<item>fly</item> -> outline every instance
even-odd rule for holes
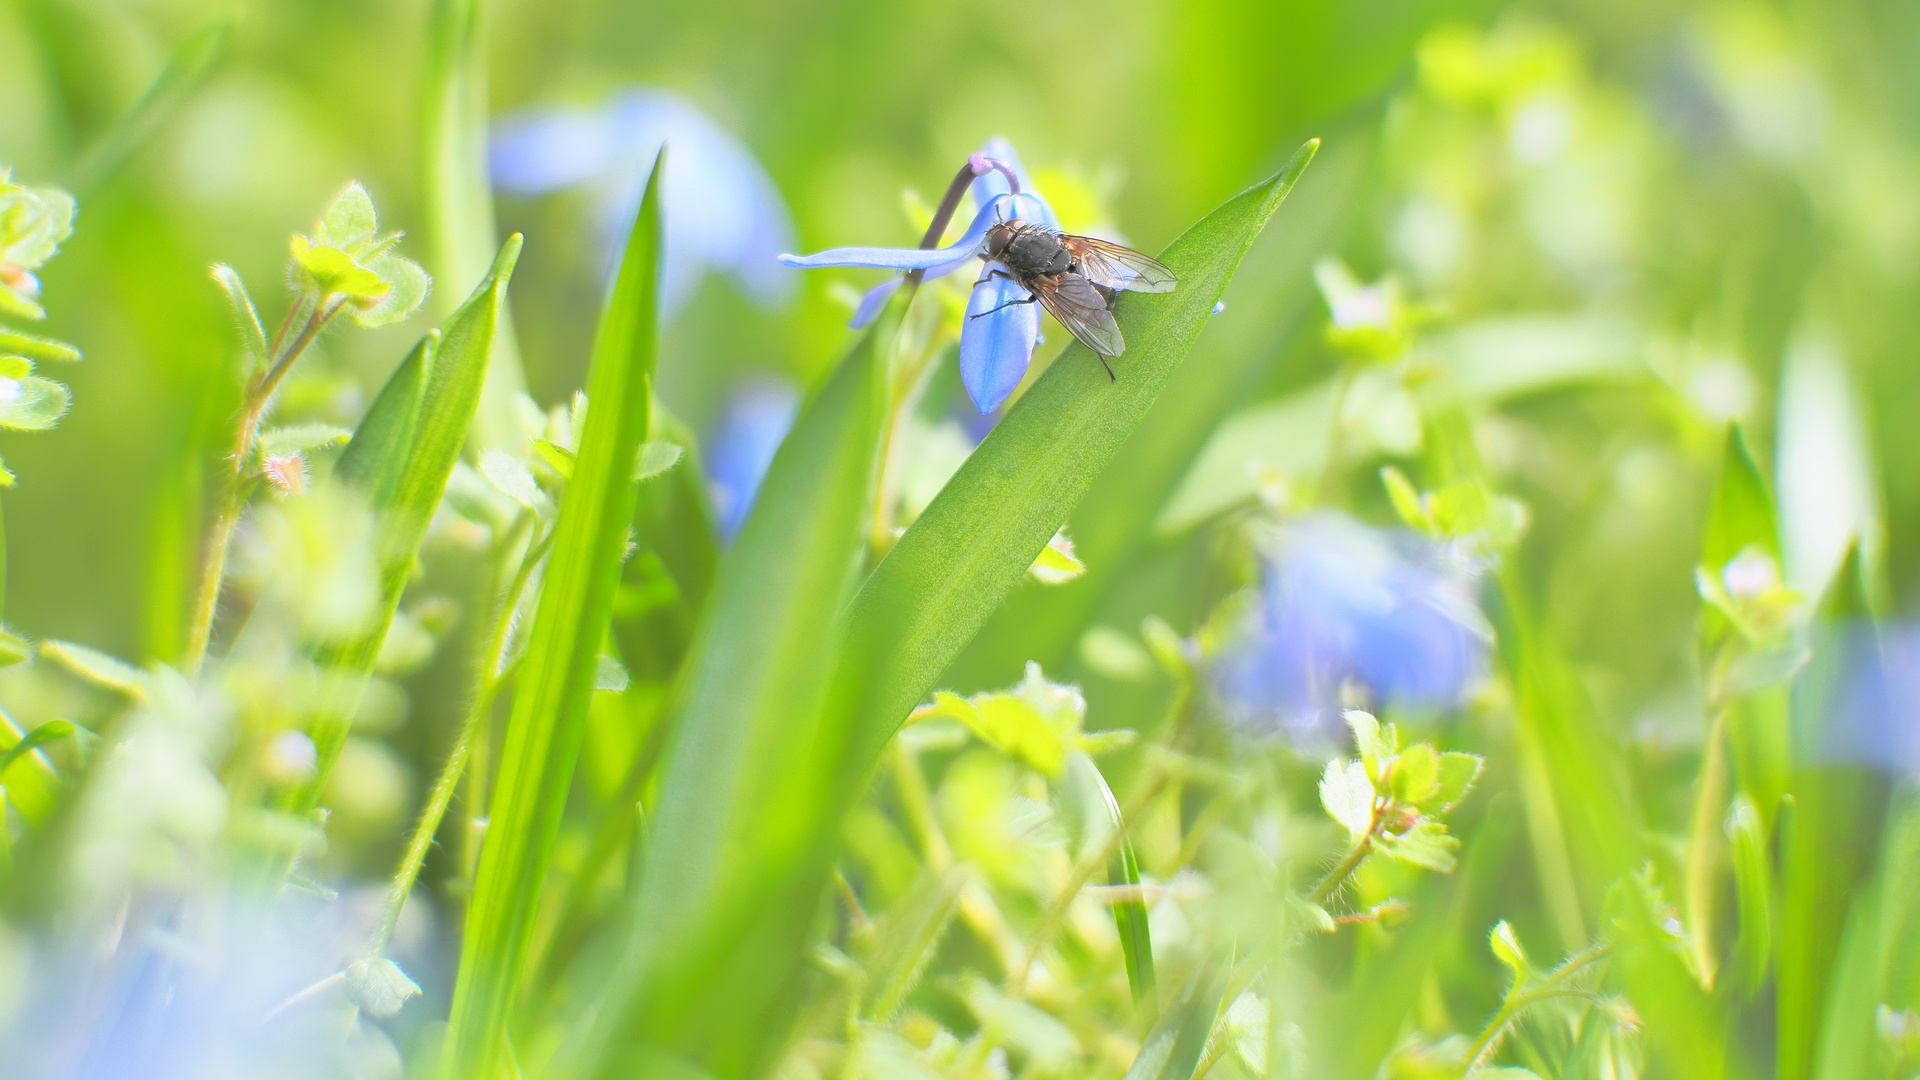
[[[996,223],[987,233],[985,253],[990,265],[981,281],[997,276],[1011,280],[1029,294],[970,317],[977,318],[1005,306],[1038,302],[1080,341],[1099,356],[1111,379],[1116,378],[1108,360],[1123,353],[1126,345],[1111,311],[1118,291],[1170,292],[1178,282],[1172,271],[1158,261],[1126,247],[1090,237],[1058,233],[1047,228],[1015,219]]]

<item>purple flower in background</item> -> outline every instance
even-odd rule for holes
[[[741,528],[778,449],[792,425],[798,410],[798,394],[787,382],[765,379],[750,382],[737,391],[725,408],[706,446],[705,463],[718,526],[723,536],[730,541]]]
[[[1405,707],[1445,709],[1456,705],[1483,672],[1490,631],[1471,595],[1468,580],[1431,542],[1408,533],[1378,530],[1339,514],[1321,513],[1295,521],[1278,531],[1267,550],[1259,600],[1241,640],[1222,654],[1213,671],[1216,690],[1233,711],[1250,724],[1306,736],[1332,731],[1341,710],[1343,688],[1351,683],[1375,702]]]
[[[1006,140],[995,137],[971,158],[976,173],[970,191],[978,212],[960,241],[939,249],[839,248],[804,257],[781,255],[780,262],[793,268],[868,267],[923,271],[926,278],[940,277],[975,265],[974,259],[982,257],[987,231],[997,221],[1017,219],[1059,230],[1059,220],[1046,200],[1032,189],[1015,153]],[[1029,366],[1040,328],[1040,308],[1010,276],[983,273],[972,289],[961,334],[959,359],[962,381],[981,414],[996,410],[1019,384]],[[856,329],[872,321],[903,280],[896,276],[867,292],[852,321]]]
[[[1796,755],[1810,763],[1866,765],[1900,776],[1920,770],[1920,626],[1903,622],[1880,628],[1863,619],[1816,626],[1811,638],[1811,657],[1796,686]]]
[[[686,303],[708,269],[726,271],[758,302],[766,306],[784,300],[791,286],[772,259],[792,245],[792,224],[778,190],[746,146],[680,97],[658,89],[632,89],[596,108],[544,106],[513,113],[499,121],[492,132],[490,171],[496,188],[515,195],[536,195],[571,187],[587,187],[596,194],[598,226],[610,273],[617,260],[649,169],[663,144],[671,145],[663,175],[665,252],[661,306],[670,315]]]

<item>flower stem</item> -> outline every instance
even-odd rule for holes
[[[935,248],[949,225],[962,197],[974,179],[995,166],[982,159],[978,162],[971,157],[955,176],[937,209],[919,246],[922,250]],[[911,290],[917,287],[923,278],[925,271],[916,269],[905,274],[905,288]]]
[[[1370,817],[1368,830],[1355,841],[1343,859],[1322,878],[1308,894],[1308,900],[1315,904],[1322,904],[1334,894],[1356,870],[1372,850],[1374,837],[1381,828],[1383,817],[1383,807],[1376,805]]]
[[[262,421],[280,383],[333,316],[343,308],[347,300],[321,296],[316,303],[296,305],[277,333],[268,364],[249,382],[220,500],[205,540],[183,667],[189,675],[197,674],[208,648],[231,541],[245,502],[246,473]],[[288,337],[297,321],[299,329]]]

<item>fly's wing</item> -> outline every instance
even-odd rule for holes
[[[1112,357],[1124,353],[1125,343],[1104,297],[1086,277],[1077,274],[1039,276],[1026,283],[1047,310],[1084,345],[1103,356]]]
[[[1141,253],[1117,244],[1085,236],[1063,235],[1059,238],[1079,264],[1082,273],[1095,282],[1114,289],[1145,292],[1170,292],[1176,287],[1177,279],[1173,272],[1163,264]]]

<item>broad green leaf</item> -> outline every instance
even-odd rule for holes
[[[36,376],[29,376],[18,379],[0,379],[0,427],[22,430],[42,430],[53,427],[69,407],[71,396],[64,384]]]
[[[1150,1029],[1123,1080],[1191,1080],[1212,1034],[1216,1019],[1226,1003],[1224,997],[1228,984],[1227,974],[1213,965],[1203,963]]]
[[[445,1045],[448,1076],[495,1076],[506,1027],[578,756],[636,499],[631,465],[648,431],[652,376],[658,353],[658,291],[661,232],[659,179],[663,158],[657,158],[596,330],[587,391],[595,406],[586,418],[574,472],[559,510],[553,542],[501,751],[501,763],[463,938],[462,954]]]
[[[334,476],[367,492],[372,505],[379,510],[390,505],[409,458],[421,420],[421,410],[440,340],[439,330],[430,331],[400,363],[367,410],[335,465]]]
[[[1128,294],[1118,302],[1115,316],[1129,344],[1112,382],[1084,346],[1069,346],[1026,392],[889,552],[855,599],[849,669],[841,674],[842,686],[865,685],[849,772],[857,775],[1012,590],[1153,405],[1206,325],[1235,268],[1312,159],[1318,140],[1305,145],[1282,172],[1228,201],[1169,246],[1160,259],[1179,276],[1179,288],[1167,295]]]
[[[641,882],[628,914],[633,933],[601,994],[597,1013],[570,1046],[579,1075],[612,1077],[635,1042],[687,1056],[720,1077],[758,1075],[782,1043],[794,1003],[790,987],[799,972],[846,808],[865,783],[838,773],[850,710],[825,707],[840,618],[860,566],[885,434],[889,359],[907,297],[899,294],[807,405],[776,456],[751,513],[720,568],[674,692],[680,729],[666,760]]]
[[[18,355],[39,362],[75,362],[81,359],[81,353],[72,346],[60,341],[29,335],[8,329],[0,328],[0,354]]]
[[[347,429],[324,423],[309,423],[284,427],[268,428],[259,433],[258,442],[261,456],[274,456],[306,452],[345,442],[354,434]]]

